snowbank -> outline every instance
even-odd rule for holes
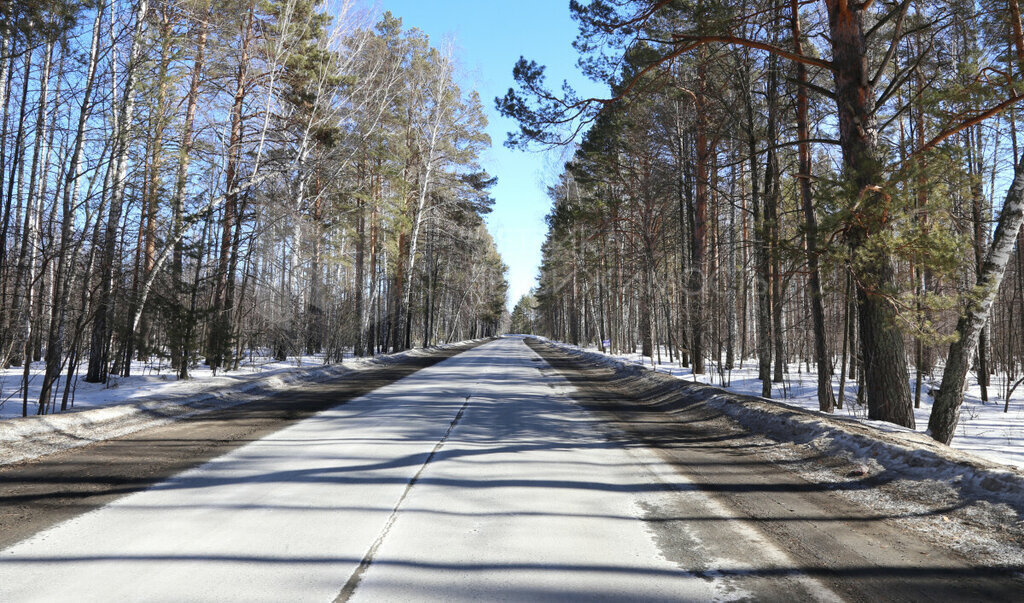
[[[993,374],[988,403],[981,400],[981,391],[976,382],[970,382],[966,392],[960,419],[952,445],[956,449],[970,452],[988,460],[1009,465],[1024,470],[1024,401],[1018,389],[1018,396],[1008,402],[1003,397],[1006,391],[1005,376]],[[666,362],[657,364],[656,370],[690,382],[715,385],[732,392],[760,397],[762,384],[757,375],[757,367],[749,362],[732,370],[719,372],[720,367],[713,362],[705,374],[694,375],[689,367],[683,367],[669,363],[665,352]],[[789,365],[781,383],[772,383],[772,399],[792,406],[814,411],[818,409],[816,372],[795,362]],[[856,402],[856,383],[846,380],[846,404],[831,416],[845,416],[884,429],[892,428],[890,424],[873,422],[867,419],[867,406]],[[917,427],[923,432],[927,425],[933,399],[927,392],[938,388],[939,370],[924,377],[921,407],[914,410]],[[637,353],[603,356],[650,369],[651,361]],[[838,375],[833,375],[833,390],[839,389]],[[597,349],[589,348],[585,351],[597,353]]]

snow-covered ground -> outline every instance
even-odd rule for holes
[[[225,388],[258,378],[268,377],[324,365],[323,356],[293,356],[284,361],[278,361],[268,357],[252,355],[246,357],[237,371],[212,373],[208,366],[200,365],[190,370],[190,380],[178,381],[175,371],[165,362],[154,361],[150,362],[133,361],[130,377],[111,376],[107,384],[86,383],[83,378],[86,368],[84,363],[72,386],[72,394],[69,398],[69,407],[79,410],[129,402],[140,398],[163,394],[184,395],[206,391],[212,388]],[[23,367],[13,367],[0,370],[0,419],[22,416],[23,407]],[[30,368],[28,395],[28,415],[38,415],[40,387],[43,378],[44,362],[34,362]],[[66,376],[62,375],[58,385],[56,400],[50,402],[59,412]],[[55,411],[48,407],[47,414]]]
[[[999,397],[1004,388],[999,376],[994,376],[989,391],[989,403],[981,403],[979,387],[971,374],[956,436],[951,444],[954,448],[973,453],[992,461],[1024,469],[1024,389],[1018,389],[1011,397],[1008,412],[1004,412],[1005,400]],[[738,393],[760,396],[762,383],[757,378],[756,361],[747,359],[742,367],[720,374],[718,365],[708,364],[705,374],[694,377],[692,370],[668,362],[668,352],[662,349],[663,363],[656,365],[656,370],[691,382],[695,381],[724,388]],[[790,365],[782,383],[773,383],[772,396],[774,400],[810,410],[817,410],[817,375],[813,372],[808,373],[803,363]],[[918,432],[926,431],[932,399],[926,392],[932,387],[937,388],[942,374],[937,370],[931,380],[926,379],[922,388],[921,408],[914,410]],[[836,409],[836,414],[875,424],[879,422],[867,421],[867,407],[856,403],[856,385],[847,381],[844,409]],[[608,355],[610,358],[651,368],[651,360],[637,353]],[[837,374],[834,378],[834,391],[838,392],[839,382]],[[597,348],[585,348],[590,352],[597,352]]]

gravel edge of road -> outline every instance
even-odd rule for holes
[[[108,440],[197,415],[246,403],[302,385],[325,382],[375,368],[400,363],[412,357],[428,355],[432,352],[477,345],[490,340],[485,338],[422,348],[357,360],[353,362],[297,368],[272,374],[241,377],[239,385],[226,388],[214,386],[203,391],[172,397],[165,394],[146,395],[129,402],[48,415],[10,418],[0,422],[0,467],[27,461],[101,441]]]
[[[792,451],[787,461],[816,459],[803,464],[802,473],[821,478],[845,481],[854,478],[881,488],[889,499],[881,504],[954,509],[951,513],[937,515],[935,527],[956,529],[947,515],[966,524],[966,528],[984,530],[989,538],[1005,542],[1010,548],[998,556],[1017,564],[1024,548],[1024,472],[943,445],[922,434],[886,424],[867,424],[848,418],[791,406],[777,401],[731,392],[717,387],[683,381],[675,377],[556,342],[528,339],[534,349],[546,347],[573,356],[582,363],[614,370],[613,380],[631,393],[632,403],[650,406],[659,411],[669,413],[694,405],[709,407],[750,432],[787,445]]]

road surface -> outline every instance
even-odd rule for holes
[[[472,349],[233,450],[202,465],[63,522],[0,551],[0,601],[146,601],[623,600],[666,601],[752,598],[759,599],[836,600],[858,598],[840,572],[816,571],[790,553],[784,538],[760,528],[757,519],[743,516],[699,477],[679,472],[679,463],[635,440],[574,402],[570,385],[519,339],[506,338]],[[896,558],[883,556],[860,573],[921,567],[916,550],[925,544],[903,538]],[[876,524],[869,539],[839,538],[841,546],[885,549],[885,535]],[[939,554],[923,565],[938,568],[952,562]],[[864,576],[851,574],[847,582],[862,583]]]

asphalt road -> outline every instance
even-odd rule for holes
[[[793,535],[813,524],[826,534],[838,525],[816,520],[812,509],[830,503],[796,480],[748,470],[731,452],[700,445],[688,468],[677,446],[670,453],[576,402],[563,365],[558,373],[519,339],[501,339],[468,351],[273,432],[132,494],[114,494],[100,507],[62,521],[0,551],[0,601],[146,601],[621,600],[667,601],[751,598],[762,600],[873,599],[871,574],[922,577],[941,588],[945,571],[951,597],[1011,598],[1019,586],[1003,575],[973,583],[969,592],[952,588],[976,568],[951,554],[916,550],[930,545],[906,535],[888,539],[887,518],[852,520],[863,532],[834,534],[832,558],[813,563]],[[765,529],[764,516],[784,508],[805,518],[781,530]],[[732,492],[752,493],[762,505],[734,500]],[[848,550],[856,552],[857,566],[844,574]],[[883,590],[901,599],[924,591]],[[736,464],[735,471],[709,473],[706,468]],[[328,387],[316,394],[326,402],[334,395]]]

